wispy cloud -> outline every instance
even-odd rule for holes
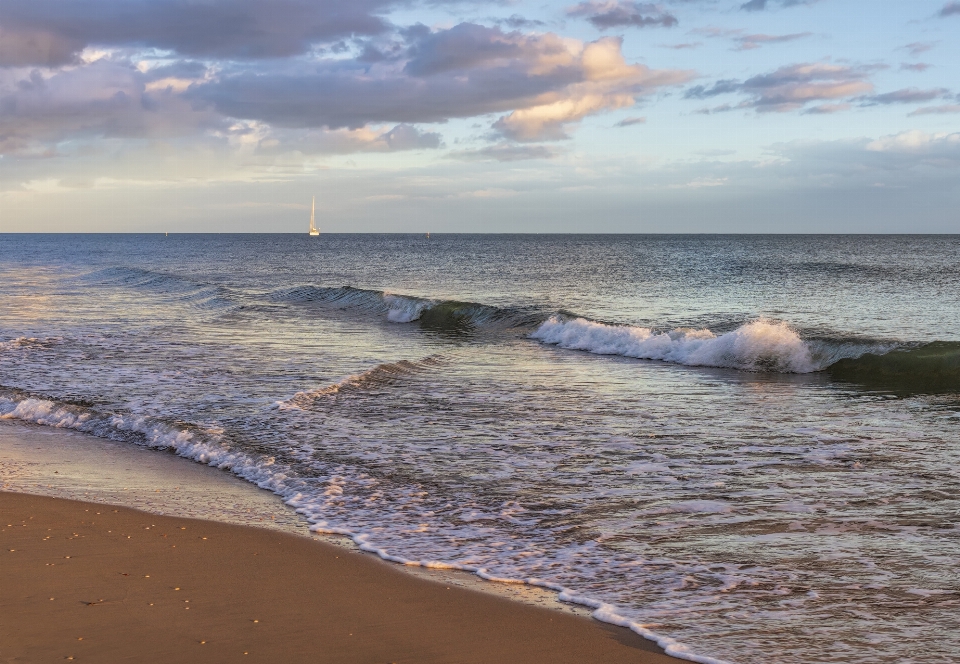
[[[701,112],[720,112],[751,107],[760,112],[781,112],[799,109],[812,102],[845,99],[873,91],[873,86],[868,77],[868,69],[827,63],[805,63],[782,67],[772,72],[752,77],[742,82],[730,79],[717,81],[711,86],[700,85],[689,88],[683,96],[690,99],[705,99],[727,94],[739,93],[748,95],[748,99],[736,105],[727,104],[710,109],[701,109]]]
[[[702,46],[703,42],[686,42],[688,43],[670,44],[659,44],[660,47],[665,48],[676,50],[690,50],[695,49]]]
[[[925,63],[901,63],[900,68],[901,70],[917,72],[923,72],[932,67],[932,65]]]
[[[496,19],[492,21],[499,25],[505,26],[513,30],[524,29],[538,29],[546,26],[546,22],[535,19],[528,19],[518,14],[514,14],[509,17],[504,19]]]
[[[955,114],[960,113],[960,104],[948,104],[946,105],[932,106],[919,108],[909,114],[910,116],[935,114]]]
[[[827,115],[847,111],[851,108],[851,104],[847,103],[839,103],[835,104],[822,104],[805,109],[802,113],[810,115]]]
[[[742,29],[734,29],[718,27],[697,28],[693,32],[707,37],[729,39],[734,43],[734,50],[742,51],[753,50],[769,44],[776,44],[789,42],[810,37],[814,33],[806,32],[779,35],[759,33],[748,33]]]
[[[656,26],[663,27],[671,27],[678,24],[677,18],[660,5],[648,3],[640,3],[627,0],[597,1],[583,2],[567,10],[567,16],[584,18],[600,30],[624,27],[635,27],[640,28]]]
[[[860,97],[855,100],[867,105],[878,105],[927,102],[935,99],[949,97],[951,92],[945,88],[928,89],[924,90],[916,88],[905,88],[882,94]]]
[[[812,4],[819,0],[779,0],[775,3],[771,3],[770,0],[750,0],[740,6],[741,10],[746,11],[762,11],[768,8],[772,4],[777,4],[783,7],[787,7]]]
[[[617,127],[627,127],[646,123],[646,117],[628,117],[618,122],[613,126]]]
[[[447,158],[463,161],[487,161],[510,162],[528,160],[551,159],[557,156],[558,152],[554,148],[543,145],[528,145],[508,143],[504,142],[478,149],[453,151],[448,154]]]
[[[755,34],[742,35],[734,38],[734,41],[738,43],[737,50],[752,50],[768,44],[776,44],[789,42],[809,37],[813,34],[809,32],[796,33],[781,35]]]

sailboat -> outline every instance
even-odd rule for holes
[[[314,195],[312,202],[310,221],[309,236],[317,236],[320,234],[319,230],[316,226],[315,221],[315,197]]]

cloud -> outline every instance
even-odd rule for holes
[[[684,98],[691,99],[705,99],[724,94],[739,92],[742,88],[742,84],[738,81],[730,79],[716,81],[713,85],[709,87],[702,85],[693,86],[685,92]]]
[[[779,68],[773,72],[748,79],[742,86],[743,90],[754,95],[753,104],[760,111],[782,112],[799,108],[811,101],[832,100],[849,97],[860,93],[873,91],[873,85],[867,79],[866,72],[861,68],[821,63],[793,65]]]
[[[635,27],[640,28],[653,26],[670,27],[677,25],[677,18],[668,12],[660,5],[648,3],[641,3],[624,0],[597,1],[583,2],[569,9],[566,15],[576,17],[584,17],[597,28],[601,30],[624,27]]]
[[[929,159],[927,163],[936,163],[930,160],[938,160],[947,159],[955,165],[960,165],[960,133],[930,133],[918,130],[912,130],[886,136],[869,142],[865,147],[866,151],[885,153],[918,155]]]
[[[171,51],[190,57],[244,59],[290,56],[307,52],[315,43],[360,35],[376,35],[387,31],[388,23],[378,15],[395,4],[390,0],[209,0],[198,2],[182,0],[1,0],[0,5],[0,66],[54,66],[66,63],[86,46],[145,47]]]
[[[918,72],[923,72],[932,67],[932,65],[925,63],[901,63],[900,68],[902,70]]]
[[[953,1],[948,3],[940,10],[939,15],[942,17],[946,17],[954,15],[960,15],[960,2]]]
[[[167,139],[194,135],[199,132],[224,130],[231,124],[228,120],[208,110],[197,109],[175,92],[179,80],[188,85],[200,78],[182,79],[175,77],[191,74],[203,77],[206,69],[166,68],[143,72],[128,63],[102,59],[89,65],[45,74],[35,70],[28,76],[9,70],[0,72],[0,154],[24,154],[50,150],[62,141],[81,138]]]
[[[613,126],[618,127],[625,127],[637,125],[646,123],[646,117],[628,117],[618,122]]]
[[[377,152],[381,153],[411,150],[431,150],[443,147],[442,137],[439,133],[423,131],[411,125],[400,124],[386,131],[369,127],[357,129],[342,129],[279,130],[267,127],[263,128],[256,137],[256,155],[280,155],[298,153],[305,155],[369,153]],[[256,132],[258,125],[253,123],[250,130]]]
[[[914,103],[930,101],[934,99],[943,98],[950,95],[949,90],[942,88],[923,90],[916,88],[905,88],[902,89],[878,95],[856,98],[864,105],[881,105],[903,103]]]
[[[734,38],[734,41],[738,43],[736,50],[751,50],[759,48],[764,45],[783,43],[805,38],[813,34],[809,32],[782,35],[752,34],[739,36]]]
[[[663,48],[667,48],[675,50],[688,50],[697,48],[702,45],[702,42],[687,42],[689,43],[669,44],[660,44],[659,46]]]
[[[750,0],[740,6],[741,10],[746,11],[762,11],[768,8],[769,0]],[[779,4],[784,7],[813,4],[819,0],[779,0]]]
[[[933,114],[951,114],[960,113],[960,104],[948,104],[946,105],[923,107],[918,109],[909,114],[910,116]]]
[[[735,44],[734,50],[742,51],[747,50],[753,50],[765,45],[783,43],[811,37],[813,33],[807,32],[777,35],[759,33],[755,34],[746,34],[744,29],[732,29],[717,27],[696,28],[692,32],[712,38],[730,38]]]
[[[494,22],[498,24],[515,30],[520,29],[534,29],[546,26],[544,21],[533,19],[528,19],[518,14],[514,14],[507,19],[496,19]]]
[[[862,101],[868,99],[863,93],[873,92],[873,84],[867,79],[870,68],[820,63],[803,63],[782,67],[769,73],[752,77],[742,82],[730,79],[716,81],[712,86],[698,85],[686,90],[684,97],[688,99],[706,99],[721,95],[737,93],[748,95],[747,99],[737,104],[725,104],[709,109],[701,109],[694,112],[709,114],[753,107],[757,112],[783,112],[800,109],[812,102],[856,98]],[[827,105],[809,113],[836,112],[844,107],[838,105]]]
[[[448,153],[447,158],[463,161],[487,161],[510,162],[526,160],[551,159],[558,155],[555,149],[542,145],[521,145],[510,143],[501,143],[479,149],[455,151]]]
[[[913,42],[902,47],[910,52],[911,55],[916,56],[933,49],[937,42]]]
[[[852,106],[848,103],[840,103],[836,104],[823,104],[806,109],[801,113],[806,114],[815,115],[832,114],[849,110]]]
[[[604,38],[587,43],[561,38],[554,34],[528,35],[472,24],[461,24],[449,29],[422,34],[409,46],[406,60],[369,64],[339,59],[314,60],[310,65],[246,68],[224,71],[216,80],[193,87],[185,94],[198,104],[208,103],[224,115],[290,127],[359,128],[369,123],[384,122],[416,124],[505,112],[493,126],[506,137],[521,141],[554,140],[567,137],[564,127],[589,115],[634,105],[636,98],[666,86],[682,84],[692,77],[692,72],[676,70],[654,70],[643,65],[625,63],[619,38]]]

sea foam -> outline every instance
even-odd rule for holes
[[[551,316],[529,337],[567,349],[588,351],[592,353],[655,360],[693,366],[725,367],[751,371],[769,371],[787,373],[810,373],[820,368],[814,359],[810,348],[791,327],[784,323],[761,319],[747,323],[728,333],[717,335],[709,330],[680,328],[661,333],[645,327],[611,325],[580,318],[568,319],[561,316]]]

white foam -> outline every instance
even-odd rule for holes
[[[759,319],[745,324],[735,330],[718,336],[706,329],[675,329],[668,332],[658,332],[646,327],[608,325],[580,318],[568,319],[553,315],[529,336],[534,339],[568,349],[587,351],[593,353],[656,360],[694,366],[726,367],[754,371],[771,371],[789,373],[809,373],[820,368],[813,358],[809,346],[785,323]]]
[[[433,302],[390,294],[384,294],[383,299],[388,308],[387,313],[387,320],[396,323],[407,323],[415,321],[419,319],[424,311],[432,306]]]

